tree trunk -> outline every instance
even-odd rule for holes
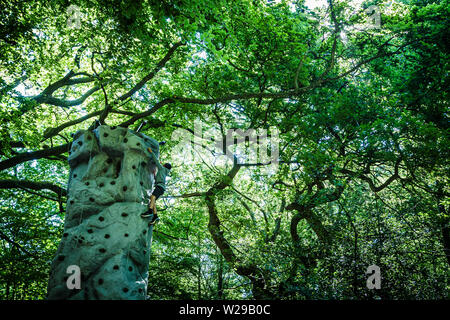
[[[149,146],[159,158],[159,146],[157,141],[144,135],[122,127],[100,126],[93,130],[80,131],[75,134],[68,160],[71,169],[68,186],[68,198],[63,236],[51,267],[48,289],[48,299],[146,299],[148,272],[153,226],[149,226],[150,218],[141,218],[140,214],[146,211],[149,199],[154,182],[152,173],[155,167],[148,156],[146,150]],[[79,267],[81,288],[77,289],[67,284],[77,275],[68,266]]]

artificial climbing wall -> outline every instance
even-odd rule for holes
[[[156,140],[128,129],[120,127],[99,126],[93,131],[80,131],[75,134],[68,160],[71,169],[68,186],[68,197],[63,236],[51,267],[48,289],[48,299],[145,299],[148,277],[148,270],[153,226],[148,225],[150,218],[144,219],[139,215],[146,211],[154,182],[152,172],[155,167],[148,156],[147,148],[151,147],[159,159],[159,146]],[[72,288],[67,282],[71,282],[74,275],[68,266],[77,266],[80,272],[80,289]]]

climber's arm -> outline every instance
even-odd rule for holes
[[[158,171],[155,178],[155,188],[152,194],[153,195],[158,199],[165,191],[166,189],[166,178],[169,172],[169,170],[163,166],[161,166],[158,170]]]
[[[163,166],[160,163],[158,159],[157,159],[155,154],[150,147],[147,150],[150,156],[150,157],[153,161],[157,167],[158,169],[159,172]]]
[[[165,191],[166,187],[165,188],[165,183],[166,177],[168,173],[168,170],[160,163],[151,149],[152,148],[147,148],[148,152],[149,152],[151,157],[154,161],[158,169],[158,171],[155,178],[155,188],[152,194],[152,198],[153,196],[156,201]]]

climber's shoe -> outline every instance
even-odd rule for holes
[[[148,209],[147,211],[141,214],[142,219],[143,218],[147,218],[153,215],[153,209]]]
[[[161,220],[159,218],[157,215],[157,214],[154,214],[152,219],[149,223],[149,227],[150,225],[154,225]]]

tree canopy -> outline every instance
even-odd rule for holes
[[[450,149],[448,95],[450,9],[449,0],[373,0],[367,1],[329,0],[317,7],[311,7],[311,1],[229,0],[175,0],[153,1],[85,0],[25,1],[3,0],[0,21],[0,298],[4,299],[45,299],[49,268],[63,231],[68,173],[67,158],[73,132],[92,127],[92,122],[135,129],[144,122],[141,132],[167,144],[161,146],[160,160],[173,163],[167,192],[158,202],[161,220],[154,233],[148,293],[150,299],[448,299],[450,257],[449,172]],[[236,148],[228,147],[227,134],[232,130],[266,130],[280,151],[274,164],[252,160]],[[380,291],[366,288],[367,267],[374,264],[380,267],[383,282]],[[244,140],[238,143],[241,148],[254,142]]]

